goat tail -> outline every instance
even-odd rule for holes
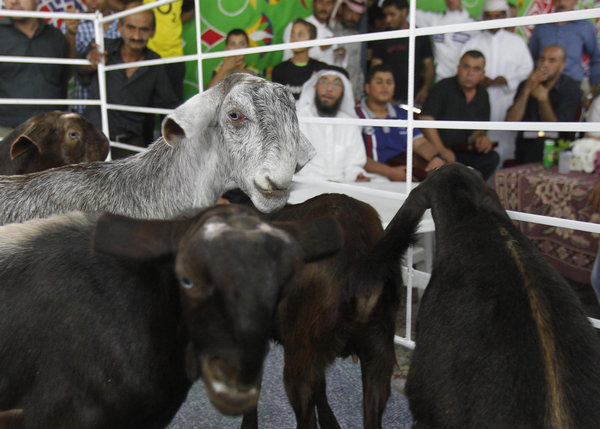
[[[372,250],[361,258],[350,273],[348,290],[351,297],[355,298],[359,319],[368,319],[371,313],[377,304],[381,296],[385,296],[384,289],[392,286],[397,297],[402,285],[402,280],[400,268],[402,257],[410,245],[415,243],[417,230],[422,216],[429,205],[424,194],[413,191],[396,214],[386,229],[384,235],[375,245]]]

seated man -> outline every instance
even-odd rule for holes
[[[87,75],[91,81],[90,98],[95,99],[99,98],[98,78],[95,65],[107,58],[106,64],[116,64],[161,58],[155,52],[147,48],[148,41],[154,33],[155,21],[151,9],[120,18],[118,25],[122,37],[104,40],[106,53],[100,53],[94,43],[85,55],[95,66],[81,66],[79,74],[82,79]],[[178,104],[178,99],[165,70],[164,65],[141,67],[137,66],[106,72],[106,87],[108,103],[136,106],[175,108]],[[149,133],[144,129],[145,121],[145,113],[122,111],[112,109],[108,111],[109,135],[110,140],[143,147],[150,143],[151,139],[143,138]],[[96,106],[87,106],[83,114],[97,126],[101,127],[100,107]],[[117,158],[130,155],[130,151],[111,148],[112,157]],[[137,7],[142,3],[130,3],[126,9]]]
[[[420,119],[429,120],[489,121],[490,113],[490,105],[487,91],[482,85],[485,75],[485,59],[481,52],[473,50],[464,53],[461,58],[457,70],[457,75],[440,81],[431,91],[423,107]],[[499,163],[499,154],[493,150],[493,145],[484,130],[423,129],[424,135],[437,149],[448,163],[457,161],[480,171],[486,181],[492,175]]]
[[[293,55],[291,59],[282,62],[274,67],[272,73],[272,81],[285,85],[292,93],[297,101],[299,97],[304,84],[311,76],[314,72],[325,69],[337,70],[347,75],[347,72],[343,69],[309,57],[310,47],[292,49]],[[299,18],[293,21],[291,29],[290,41],[294,42],[314,40],[317,34],[317,28],[311,23],[303,19]]]
[[[550,45],[544,49],[539,58],[537,67],[519,86],[513,103],[506,113],[506,121],[551,122],[564,122],[575,121],[580,107],[581,91],[576,81],[563,73],[566,63],[565,49],[558,45]],[[517,163],[522,164],[542,161],[543,156],[544,138],[538,136],[538,131],[528,132],[519,131],[517,139],[515,156]],[[574,133],[546,133],[546,137],[552,136],[570,140],[574,138]]]
[[[354,125],[321,124],[300,122],[300,129],[316,149],[316,154],[296,175],[301,176],[319,178],[326,180],[341,181],[369,181],[364,175],[364,166],[366,162],[366,156],[359,126]],[[315,74],[304,84],[301,95],[297,103],[297,113],[299,117],[313,117],[356,118],[353,108],[354,100],[349,80],[344,74],[333,70],[322,70]]]
[[[406,181],[406,165],[394,165],[393,159],[403,155],[405,161],[407,148],[407,128],[389,127],[378,127],[364,126],[363,131],[363,138],[367,153],[366,172],[383,175],[393,181]],[[355,109],[360,118],[377,119],[407,119],[407,114],[405,110],[392,103],[395,85],[393,71],[389,65],[381,64],[370,69],[365,87],[366,95]],[[413,134],[413,152],[426,162],[424,173],[439,167],[446,163],[436,149],[434,145],[425,139],[420,129],[414,127]],[[414,172],[418,167],[415,162],[412,167]]]

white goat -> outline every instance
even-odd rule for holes
[[[249,196],[256,207],[263,212],[275,211],[286,203],[293,173],[304,165],[314,154],[314,149],[299,130],[293,97],[285,87],[247,74],[236,74],[227,78],[214,87],[190,99],[165,118],[162,125],[163,135],[147,151],[128,158],[113,161],[72,165],[29,175],[0,177],[0,224],[22,221],[74,210],[88,211],[107,211],[140,218],[169,218],[186,209],[211,205],[227,190],[239,187]]]

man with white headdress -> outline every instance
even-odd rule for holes
[[[508,109],[512,104],[519,84],[528,77],[535,66],[525,40],[516,34],[502,28],[482,31],[467,42],[463,49],[462,53],[472,50],[478,50],[486,57],[484,85],[487,88],[490,102],[490,121],[504,121]],[[487,133],[490,140],[498,142],[497,150],[502,161],[515,158],[515,142],[516,132],[512,131],[491,130]],[[507,0],[487,0],[483,6],[482,20],[489,20],[507,18],[509,11]]]
[[[366,162],[366,154],[359,125],[351,125],[306,123],[300,122],[300,129],[316,149],[316,154],[297,174],[298,176],[318,178],[326,180],[351,182],[370,180],[365,175],[364,166]],[[300,117],[357,118],[354,112],[354,99],[350,82],[345,75],[337,71],[325,69],[315,73],[304,85],[299,99],[297,103],[297,113]]]

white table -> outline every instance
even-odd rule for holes
[[[289,203],[297,204],[315,196],[325,193],[339,193],[347,195],[369,204],[379,213],[384,228],[388,225],[407,197],[406,182],[393,182],[381,181],[346,183],[340,183],[300,177],[294,177],[290,194]],[[434,231],[434,225],[430,210],[426,210],[418,230],[419,233]],[[416,187],[419,183],[413,183],[412,188]]]

